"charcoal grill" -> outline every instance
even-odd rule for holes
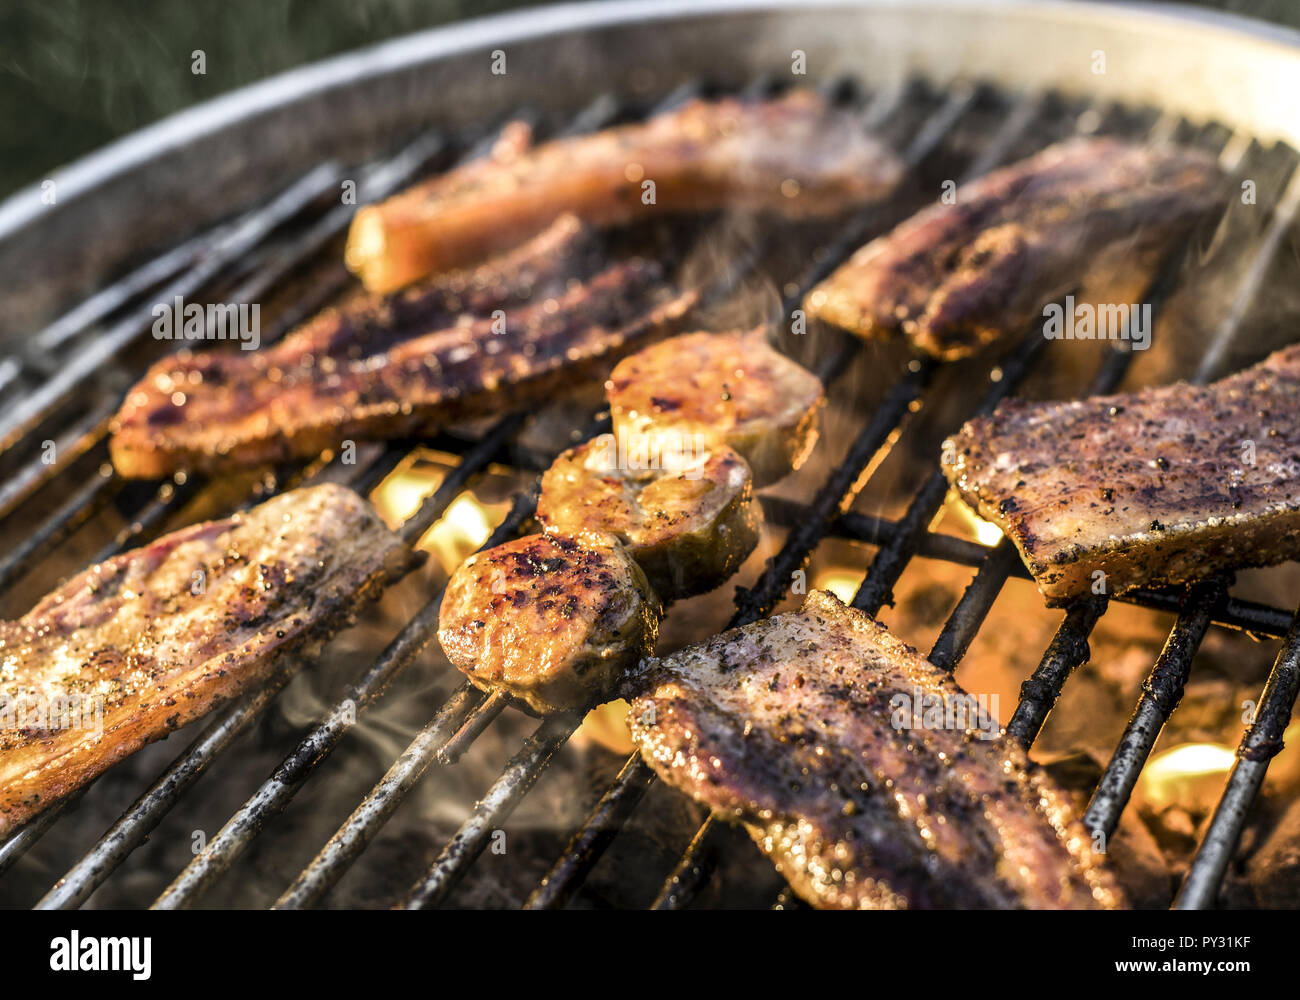
[[[708,295],[718,310],[761,308],[783,330],[804,293],[864,241],[931,200],[942,178],[970,178],[1073,132],[1101,132],[1194,144],[1215,151],[1229,174],[1258,184],[1252,225],[1219,224],[1236,232],[1238,271],[1207,300],[1194,288],[1215,258],[1203,245],[1167,264],[1146,296],[1159,309],[1182,299],[1213,319],[1187,374],[1205,381],[1264,353],[1251,338],[1261,294],[1272,286],[1300,206],[1300,124],[1286,100],[1300,90],[1300,38],[1252,24],[1189,12],[1081,5],[880,4],[787,8],[775,2],[617,3],[552,8],[426,33],[280,77],[166,121],[56,175],[58,202],[44,206],[35,188],[0,205],[0,351],[1,584],[18,612],[38,596],[30,581],[48,564],[65,572],[151,539],[202,500],[228,509],[322,477],[373,490],[423,441],[368,447],[355,467],[332,455],[271,470],[240,497],[197,475],[141,486],[120,481],[105,462],[106,421],[141,370],[152,304],[180,295],[195,301],[279,301],[269,341],[348,288],[337,245],[355,207],[338,203],[340,183],[356,178],[362,202],[383,197],[415,178],[481,152],[501,122],[527,113],[544,134],[595,129],[703,91],[763,91],[795,83],[815,85],[860,108],[863,126],[890,137],[912,168],[914,182],[900,198],[803,236],[799,251],[759,238],[743,244]],[[877,613],[914,557],[943,560],[976,570],[929,654],[940,667],[956,669],[1008,579],[1027,575],[1008,541],[987,545],[931,530],[948,488],[934,466],[898,518],[863,511],[879,463],[907,437],[915,412],[934,405],[944,366],[899,354],[888,383],[854,401],[841,376],[873,349],[828,331],[778,338],[855,405],[855,432],[819,443],[832,456],[822,481],[763,499],[766,518],[783,533],[778,551],[736,595],[728,627],[756,621],[790,600],[791,583],[827,538],[861,543],[864,574],[853,605]],[[1223,795],[1174,905],[1211,907],[1300,688],[1300,622],[1293,611],[1232,595],[1232,580],[1217,577],[1177,592],[1136,590],[1121,599],[1177,616],[1085,815],[1090,830],[1112,834],[1162,727],[1177,706],[1203,637],[1215,627],[1282,642]],[[441,594],[430,594],[340,699],[322,707],[295,746],[152,903],[161,909],[197,905],[259,838],[275,837],[278,813],[328,780],[332,753],[402,672],[429,665]],[[237,768],[242,745],[305,663],[292,661],[262,689],[197,723],[195,739],[38,900],[44,909],[81,906],[109,879],[130,879],[138,848],[205,775]],[[513,707],[464,683],[452,691],[310,862],[281,875],[280,909],[322,904],[431,768],[450,767]],[[577,718],[542,720],[490,783],[416,885],[386,902],[412,908],[455,902],[458,885],[573,733]],[[656,780],[633,755],[522,904],[549,909],[573,902]],[[452,429],[432,441],[459,463],[400,529],[415,542],[495,463],[536,475],[551,458],[519,443],[533,416],[520,411],[470,436]],[[1068,606],[1007,727],[1012,737],[1031,747],[1109,603],[1093,596]],[[1033,380],[1049,352],[1040,333],[1029,329],[998,357],[974,359],[952,428]],[[651,906],[678,909],[696,900],[726,852],[750,849],[709,818],[682,845]],[[76,799],[48,810],[0,845],[0,875],[11,871],[55,825],[76,822]],[[1133,352],[1107,349],[1065,393],[1107,392],[1132,376]],[[519,493],[485,545],[512,538],[530,519],[537,484]],[[85,526],[108,516],[125,524],[100,552],[77,544]],[[505,76],[488,75],[489,53],[501,48],[510,60]],[[603,431],[609,418],[596,412],[573,440]],[[793,49],[805,53],[807,77],[790,76]],[[771,905],[798,906],[774,881]],[[1105,53],[1106,73],[1090,72],[1095,52]],[[691,236],[698,247],[713,237],[707,224]],[[414,137],[393,155],[396,135]],[[1156,338],[1180,336],[1165,323]]]

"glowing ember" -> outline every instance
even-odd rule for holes
[[[1175,806],[1203,815],[1211,810],[1223,789],[1225,778],[1237,758],[1233,747],[1215,743],[1189,743],[1165,751],[1152,758],[1140,776],[1134,794],[1143,806],[1157,812]]]
[[[629,755],[634,749],[626,719],[629,708],[628,704],[623,698],[596,707],[589,712],[575,735],[580,741],[584,738],[600,745],[614,753],[623,756]]]
[[[424,499],[435,491],[443,480],[450,466],[445,466],[440,462],[425,462],[413,457],[406,460],[384,479],[370,494],[370,499],[377,511],[389,527],[395,529],[418,510]]]
[[[851,602],[863,578],[863,572],[833,568],[820,571],[815,576],[813,582],[813,589],[828,590],[845,603]]]
[[[475,490],[466,490],[454,499],[440,519],[433,524],[416,545],[429,552],[449,574],[487,540],[495,526],[508,510],[509,503],[486,503]],[[424,450],[397,467],[372,493],[370,498],[388,525],[395,527],[418,511],[424,500],[438,489],[458,460],[455,456]]]
[[[988,546],[994,546],[1002,539],[1003,533],[997,525],[983,519],[969,508],[954,492],[950,491],[937,520],[955,527],[957,534]]]

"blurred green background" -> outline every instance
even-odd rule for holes
[[[168,113],[290,67],[426,27],[530,4],[517,0],[143,0],[0,0],[0,197],[46,175],[48,171]],[[1197,0],[1202,4],[1300,27],[1300,0]],[[206,75],[191,73],[191,53],[200,48],[206,54]]]

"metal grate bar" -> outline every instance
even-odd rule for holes
[[[1294,614],[1262,603],[1230,597],[1214,614],[1212,623],[1223,628],[1246,632],[1258,637],[1283,638],[1289,630]],[[928,532],[922,539],[917,555],[978,568],[991,552],[991,546],[941,533]],[[827,532],[827,536],[881,546],[898,530],[897,522],[878,516],[849,512],[835,518]],[[1179,607],[1180,596],[1176,591],[1136,588],[1114,598],[1120,602],[1176,614]],[[797,526],[810,516],[808,505],[781,497],[764,497],[762,501],[768,521]],[[1027,580],[1032,578],[1022,562],[1016,562],[1011,569],[1010,576]]]
[[[992,607],[1011,571],[1021,561],[1014,545],[1004,537],[986,557],[980,566],[975,577],[964,591],[958,603],[946,621],[928,656],[929,661],[942,669],[952,672],[965,654]]]
[[[656,779],[654,772],[644,765],[639,755],[632,755],[625,763],[616,779],[606,791],[581,829],[566,847],[564,854],[548,873],[526,902],[524,909],[563,908],[621,830],[624,824]]]
[[[852,606],[874,616],[882,606],[892,603],[892,588],[915,553],[948,492],[948,483],[942,472],[936,470],[926,481],[898,523],[896,531],[877,552],[852,602]],[[1017,350],[999,370],[1002,376],[988,390],[975,415],[989,413],[1023,380],[1036,360],[1045,342],[1040,330],[1035,327],[1026,336]]]
[[[1296,622],[1278,654],[1257,708],[1254,720],[1241,740],[1234,765],[1205,836],[1200,845],[1174,903],[1175,909],[1199,909],[1213,905],[1228,865],[1239,841],[1248,810],[1259,792],[1271,759],[1284,748],[1283,738],[1300,688],[1300,616],[1298,612]]]
[[[497,689],[479,705],[475,709],[461,727],[437,749],[436,758],[441,765],[449,765],[458,762],[461,756],[512,701],[511,695],[503,689]]]
[[[717,865],[720,839],[730,830],[711,813],[703,822],[661,888],[649,909],[657,911],[679,909],[691,900],[712,875]]]
[[[1268,271],[1284,239],[1300,214],[1300,168],[1293,173],[1275,209],[1261,245],[1240,286],[1228,313],[1224,318],[1197,370],[1196,380],[1202,382],[1209,381],[1214,375],[1229,345],[1233,341],[1250,308],[1258,298]]]
[[[121,485],[109,470],[102,468],[57,509],[54,514],[29,534],[0,560],[0,593],[6,589],[33,564],[35,559],[66,538],[90,517]]]
[[[520,430],[527,419],[525,413],[515,413],[502,419],[491,427],[481,442],[465,453],[461,461],[446,477],[434,493],[425,499],[418,510],[402,524],[399,533],[408,544],[414,544],[428,531],[469,483],[482,473],[508,440]]]
[[[245,213],[236,222],[217,226],[183,242],[90,296],[35,335],[33,343],[42,368],[50,354],[81,333],[103,321],[141,295],[194,264],[200,259],[220,246],[222,239],[241,223],[246,221],[252,213]]]
[[[187,272],[158,294],[162,300],[169,301],[175,297],[189,298],[205,286],[230,264],[247,254],[280,226],[338,185],[341,169],[330,162],[313,169],[241,224]],[[149,327],[153,318],[150,304],[146,304],[97,337],[76,354],[73,360],[58,367],[47,381],[15,405],[0,426],[0,451],[9,448],[18,436],[38,423],[67,401],[102,368],[111,362]]]
[[[147,837],[188,789],[207,769],[220,753],[257,719],[304,664],[296,657],[273,676],[267,684],[240,701],[220,711],[184,753],[174,761],[101,838],[93,848],[74,865],[36,905],[36,909],[67,909],[80,906]]]
[[[295,909],[310,906],[322,897],[346,872],[352,863],[414,787],[433,761],[440,746],[448,739],[448,735],[483,698],[482,693],[467,681],[458,687],[387,772],[381,780],[274,905],[275,909]]]
[[[509,762],[500,776],[476,807],[472,815],[446,846],[430,871],[412,890],[401,906],[406,909],[419,909],[435,906],[451,892],[483,850],[493,830],[500,826],[535,782],[555,752],[566,742],[582,720],[566,715],[547,718]]]
[[[4,873],[28,851],[72,804],[80,798],[81,793],[76,793],[39,814],[0,844],[0,874]]]
[[[1163,726],[1181,699],[1195,653],[1209,626],[1214,607],[1223,601],[1229,582],[1227,578],[1215,577],[1188,588],[1184,598],[1183,609],[1143,687],[1143,692],[1133,715],[1084,815],[1084,825],[1092,833],[1108,837],[1113,833],[1141,770]]]
[[[1106,609],[1109,601],[1104,597],[1083,599],[1071,605],[1033,674],[1021,686],[1021,699],[1007,727],[1007,734],[1027,749],[1034,743],[1051,709],[1055,706],[1066,681],[1076,668],[1089,658],[1088,636]]]
[[[102,437],[116,408],[115,401],[105,400],[94,406],[56,439],[46,439],[54,441],[53,460],[47,464],[44,454],[37,456],[0,487],[0,516],[7,516],[20,504],[91,449]]]

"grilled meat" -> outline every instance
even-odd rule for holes
[[[666,602],[712,590],[732,575],[757,544],[762,518],[754,497],[750,469],[740,456],[726,446],[714,446],[668,456],[630,453],[613,435],[602,435],[561,455],[544,475],[536,516],[547,532],[573,536],[594,530],[615,535],[644,572],[657,595]]]
[[[1203,152],[1167,146],[1139,146],[1112,139],[1073,139],[975,181],[958,191],[954,203],[933,205],[864,247],[805,298],[807,314],[869,338],[906,333],[918,348],[940,359],[966,357],[1006,332],[1023,330],[1051,297],[1079,284],[1106,289],[1099,297],[1108,302],[1132,302],[1143,293],[1162,257],[1184,240],[1196,223],[1225,204],[1225,181],[1213,158]]]
[[[322,643],[370,598],[411,566],[411,554],[361,497],[341,486],[327,485],[292,491],[229,519],[190,526],[88,569],[46,597],[19,621],[0,622],[0,838],[142,747],[203,715],[264,679],[283,655]]]
[[[577,538],[540,534],[527,536],[474,555],[455,570],[440,607],[439,638],[448,659],[482,689],[503,688],[539,713],[582,709],[606,698],[625,670],[654,648],[661,608],[642,571],[612,536],[593,533]]]
[[[993,414],[972,420],[944,445],[944,472],[967,503],[1006,532],[1051,604],[1088,592],[1116,594],[1137,586],[1182,583],[1233,568],[1276,564],[1300,554],[1300,345],[1274,353],[1260,364],[1205,387],[1181,383],[1130,394],[1051,403],[1004,402]]]
[[[803,899],[821,908],[1112,908],[1122,905],[1122,896],[1064,795],[1009,739],[983,730],[957,683],[869,617],[845,606],[827,592],[813,592],[802,609],[722,634],[652,664],[627,717],[642,755],[661,777],[728,819],[742,822]],[[944,728],[916,702],[941,704],[955,728]]]
[[[777,99],[759,102],[694,100],[642,123],[611,128],[594,134],[555,140],[525,151],[517,140],[493,157],[474,161],[356,214],[347,245],[346,262],[371,290],[389,291],[429,273],[469,263],[533,235],[563,211],[600,225],[620,224],[654,213],[704,212],[723,208],[775,212],[790,217],[825,216],[889,195],[902,177],[902,165],[895,155],[864,131],[853,113],[831,107],[812,91],[798,91]]]
[[[408,436],[428,432],[441,424],[543,399],[583,374],[602,374],[618,357],[662,332],[691,306],[696,296],[665,284],[659,264],[636,257],[597,265],[589,235],[570,216],[513,254],[472,272],[456,273],[401,295],[369,300],[329,313],[264,351],[185,353],[162,359],[129,394],[115,420],[110,448],[115,466],[123,476],[148,478],[183,469],[210,471],[313,455],[346,441]]]
[[[801,466],[816,443],[821,408],[825,401],[820,380],[768,345],[761,329],[747,332],[685,334],[651,346],[619,362],[606,384],[615,434],[622,441],[655,454],[683,450],[711,442],[724,443],[744,457],[752,469],[755,487],[766,486]]]

